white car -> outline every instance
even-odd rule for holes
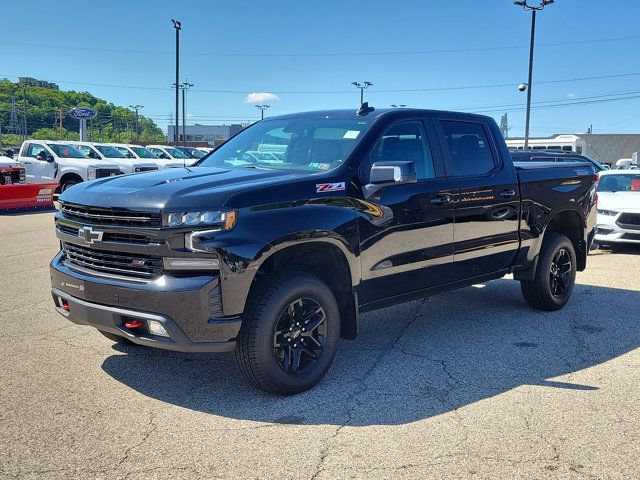
[[[171,168],[178,168],[184,166],[182,162],[164,159],[157,156],[152,151],[141,145],[129,144],[109,144],[122,153],[126,158],[133,159],[140,159],[144,161],[150,161],[155,163],[158,169]]]
[[[130,159],[112,146],[104,143],[80,142],[74,141],[70,143],[80,151],[85,157],[89,158],[106,160],[118,165],[125,174],[140,173],[159,169],[157,165],[148,161],[140,161],[136,159]]]
[[[84,181],[123,174],[118,165],[101,159],[88,159],[79,151],[67,142],[60,141],[28,140],[22,144],[17,160],[24,166],[26,175],[26,182],[34,184],[41,183],[50,183],[59,182],[61,192],[76,184]]]
[[[640,244],[640,173],[636,170],[610,170],[600,172],[597,190],[597,231],[595,239],[598,243],[606,244],[617,243],[631,243]]]
[[[191,166],[199,160],[197,159],[189,158],[186,154],[175,148],[171,146],[163,145],[148,145],[146,148],[153,152],[154,154],[162,159],[182,162],[182,166]]]

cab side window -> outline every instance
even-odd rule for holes
[[[409,121],[395,124],[388,128],[376,143],[369,155],[365,164],[368,172],[373,163],[380,162],[410,161],[415,164],[417,179],[422,180],[435,178],[434,164],[424,128],[420,121]]]
[[[45,147],[41,145],[35,144],[29,144],[26,155],[27,157],[36,158],[36,157],[41,151],[45,151]]]
[[[447,149],[451,159],[451,163],[449,175],[458,176],[474,176],[486,174],[495,168],[497,164],[493,154],[483,125],[479,123],[441,120],[440,124],[444,134]]]
[[[78,145],[77,148],[85,157],[89,158],[90,150],[91,149],[87,146],[82,145]]]

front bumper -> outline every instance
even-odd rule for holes
[[[64,264],[63,255],[59,254],[51,263],[52,294],[57,311],[74,323],[92,326],[100,330],[124,337],[138,344],[171,350],[189,352],[215,352],[232,351],[235,347],[235,340],[241,325],[240,317],[212,317],[215,313],[215,303],[220,290],[218,276],[204,275],[184,277],[162,276],[152,282],[142,284],[97,277],[76,271]],[[123,325],[130,319],[145,321],[152,320],[161,322],[170,337],[151,335],[144,329],[129,330]]]
[[[595,238],[596,241],[604,244],[619,243],[640,244],[640,225],[629,225],[621,226],[618,220],[622,213],[618,213],[615,215],[608,215],[598,214],[597,231]]]

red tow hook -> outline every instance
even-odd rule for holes
[[[136,329],[140,328],[144,326],[144,322],[140,320],[127,320],[129,321],[125,321],[124,326],[128,329]]]

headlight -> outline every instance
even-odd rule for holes
[[[596,211],[598,212],[596,213],[607,216],[614,216],[618,214],[618,212],[609,210],[600,210],[600,209]]]
[[[172,228],[181,227],[196,226],[217,225],[220,229],[229,230],[234,227],[237,217],[237,211],[224,212],[220,211],[195,211],[193,212],[167,213],[163,214],[163,226]]]
[[[87,179],[90,180],[96,179],[96,167],[89,166],[87,170]]]

